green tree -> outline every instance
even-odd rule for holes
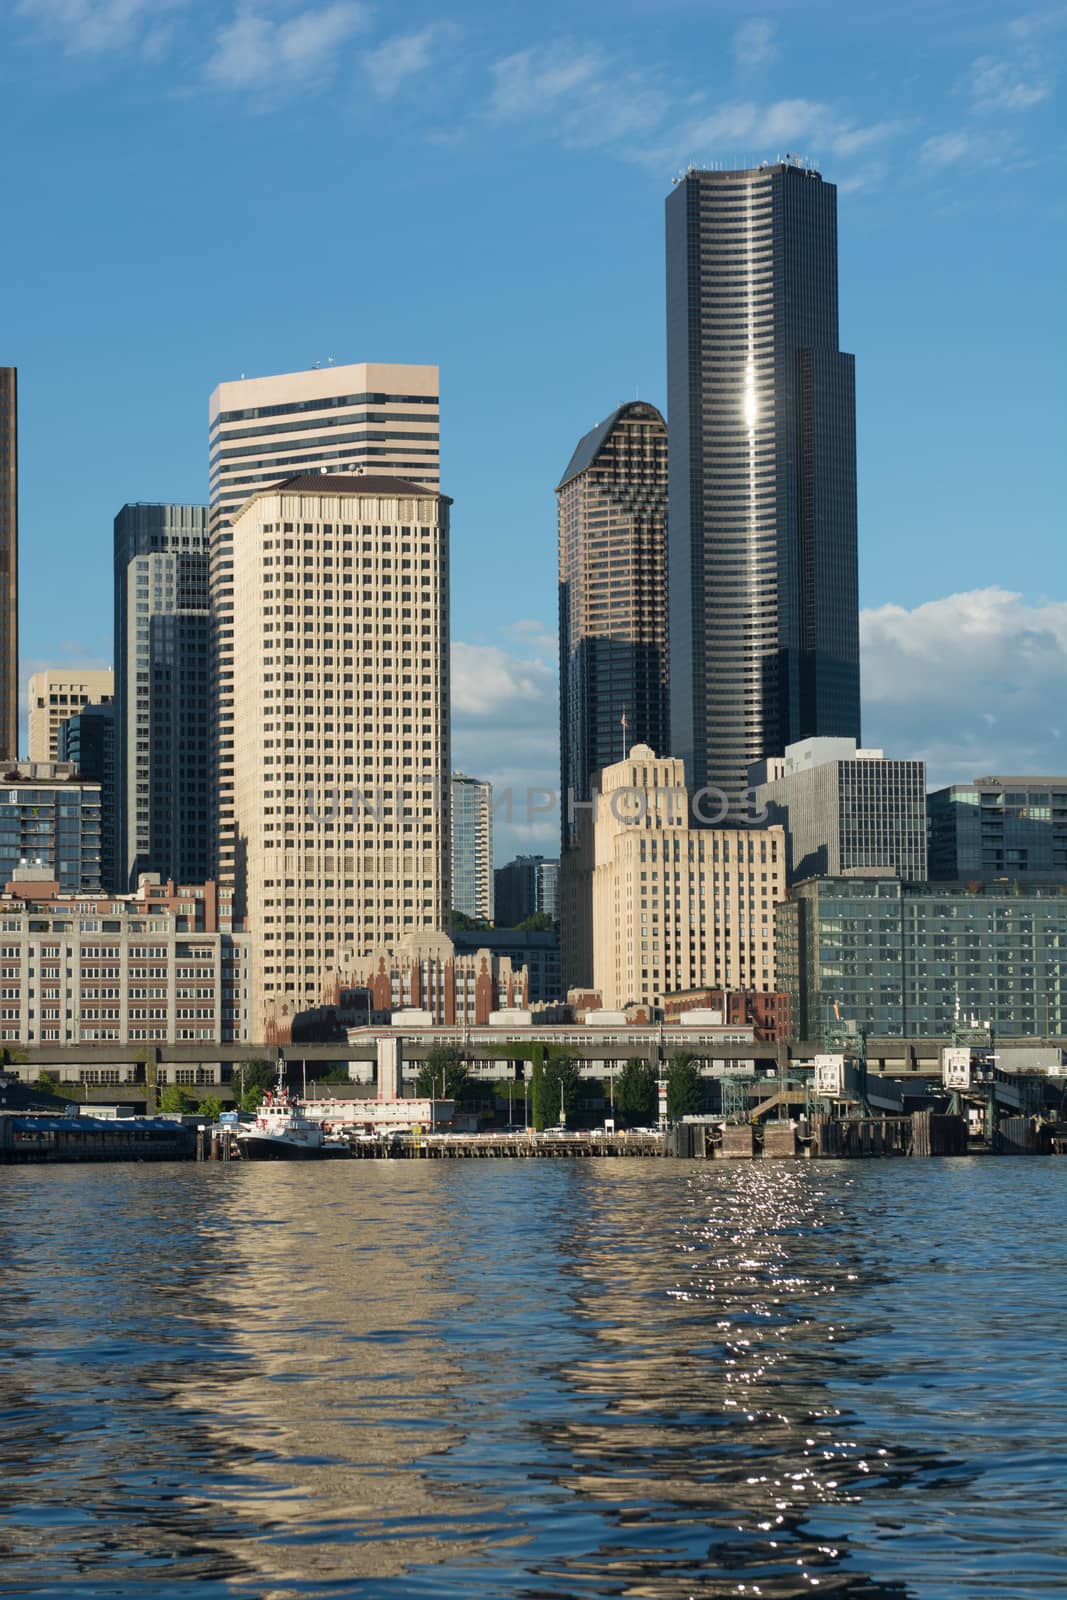
[[[489,931],[493,925],[484,919],[472,917],[468,914],[454,908],[451,912],[451,927],[457,931]]]
[[[684,1054],[677,1054],[671,1058],[667,1068],[667,1115],[670,1120],[675,1121],[685,1116],[697,1113],[701,1108],[703,1097],[702,1081],[692,1057]]]
[[[543,1131],[545,1123],[544,1070],[544,1045],[537,1044],[532,1047],[531,1058],[532,1062],[530,1088],[530,1112],[532,1125],[536,1131]]]
[[[551,1054],[544,1068],[542,1098],[545,1124],[559,1126],[561,1105],[565,1119],[570,1119],[578,1108],[582,1092],[580,1072],[572,1057],[563,1052]]]
[[[159,1111],[170,1113],[192,1114],[198,1110],[197,1101],[180,1086],[174,1084],[165,1086],[159,1098]]]
[[[615,1082],[614,1097],[616,1111],[627,1126],[648,1126],[655,1118],[657,1093],[655,1074],[648,1061],[638,1058],[630,1058]]]
[[[530,914],[516,925],[515,931],[552,932],[555,926],[552,916],[543,912]]]
[[[467,1069],[458,1050],[451,1046],[435,1045],[420,1066],[416,1080],[416,1092],[422,1098],[442,1098],[460,1101],[471,1086]]]
[[[237,1064],[235,1069],[240,1087],[239,1105],[242,1110],[253,1112],[258,1109],[265,1091],[274,1085],[277,1075],[276,1066],[266,1059],[252,1059]]]
[[[59,1082],[54,1075],[46,1071],[40,1071],[36,1081],[35,1087],[42,1093],[58,1097],[60,1089]]]

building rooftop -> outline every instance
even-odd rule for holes
[[[436,499],[452,505],[450,497],[433,488],[391,475],[359,474],[336,474],[325,472],[294,474],[250,496],[248,503],[263,496],[287,492],[302,492],[324,494],[364,494],[410,496]]]
[[[648,416],[663,422],[662,414],[648,402],[634,401],[619,406],[603,421],[584,435],[580,440],[557,487],[557,491],[588,468],[594,461],[606,442],[619,419],[630,412],[640,417]]]

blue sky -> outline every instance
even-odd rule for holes
[[[1067,35],[1067,7],[1028,11],[990,3],[729,6],[684,0],[392,7],[335,0],[0,0],[0,362],[19,365],[22,403],[22,641],[25,673],[40,662],[111,661],[111,519],[124,500],[205,498],[207,395],[218,380],[312,365],[315,360],[427,360],[442,366],[443,486],[455,497],[453,570],[457,763],[504,784],[551,783],[556,772],[554,485],[579,435],[627,397],[664,401],[663,202],[673,174],[690,162],[746,163],[796,149],[839,185],[841,345],[857,355],[867,741],[926,756],[939,780],[994,770],[1065,770],[1059,707],[1067,690],[1067,583],[1064,578],[1063,381],[1064,126],[1057,70]],[[499,851],[552,844],[554,820],[503,829]]]

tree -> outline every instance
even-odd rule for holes
[[[692,1057],[684,1054],[677,1054],[671,1058],[667,1068],[667,1113],[670,1120],[675,1121],[699,1111],[703,1100],[703,1090],[700,1075]]]
[[[206,1097],[199,1102],[197,1109],[206,1124],[217,1124],[222,1113],[223,1107],[221,1100],[216,1097]]]
[[[190,1114],[198,1110],[197,1101],[178,1085],[174,1084],[165,1086],[160,1096],[159,1107],[161,1112],[172,1113]]]
[[[453,908],[451,912],[451,925],[454,931],[488,931],[493,927],[491,923],[481,918],[475,918],[457,909]]]
[[[241,1091],[239,1101],[241,1110],[254,1112],[258,1109],[265,1091],[274,1085],[277,1075],[277,1070],[274,1064],[264,1059],[253,1059],[239,1063],[236,1068]]]
[[[35,1087],[42,1093],[58,1097],[60,1086],[58,1080],[50,1073],[46,1071],[39,1071]]]
[[[530,1097],[531,1119],[534,1129],[539,1132],[544,1130],[546,1117],[544,1086],[544,1046],[536,1043],[532,1048],[532,1059]]]
[[[552,932],[555,926],[553,919],[548,913],[538,912],[530,915],[515,925],[515,931]]]
[[[627,1126],[648,1126],[655,1118],[657,1093],[655,1075],[651,1066],[647,1061],[639,1058],[630,1058],[615,1083],[614,1096],[616,1111]]]
[[[544,1121],[551,1125],[559,1125],[562,1105],[564,1119],[572,1117],[579,1104],[582,1089],[580,1073],[573,1059],[565,1053],[553,1053],[544,1067],[542,1090]]]
[[[467,1069],[458,1050],[451,1046],[435,1045],[420,1066],[416,1081],[416,1092],[420,1098],[441,1098],[459,1101],[471,1085]]]

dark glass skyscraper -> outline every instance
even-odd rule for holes
[[[667,427],[658,408],[640,401],[624,404],[580,440],[558,487],[560,630],[561,756],[565,846],[574,840],[568,824],[567,794],[580,802],[589,800],[594,774],[620,759],[631,744],[647,744],[661,755],[668,750],[666,547],[667,473]]]
[[[0,760],[15,761],[18,755],[18,474],[17,369],[0,366]]]
[[[669,555],[671,718],[673,752],[683,756],[691,785],[716,784],[733,797],[745,791],[748,767],[811,735],[860,737],[854,359],[838,350],[836,189],[813,170],[788,161],[741,171],[689,171],[666,202],[669,438],[670,442]]]
[[[120,889],[135,888],[141,872],[156,872],[179,883],[200,884],[211,875],[214,813],[211,786],[211,649],[208,580],[207,511],[202,505],[138,504],[124,505],[115,520],[115,707],[116,820],[115,873]]]

